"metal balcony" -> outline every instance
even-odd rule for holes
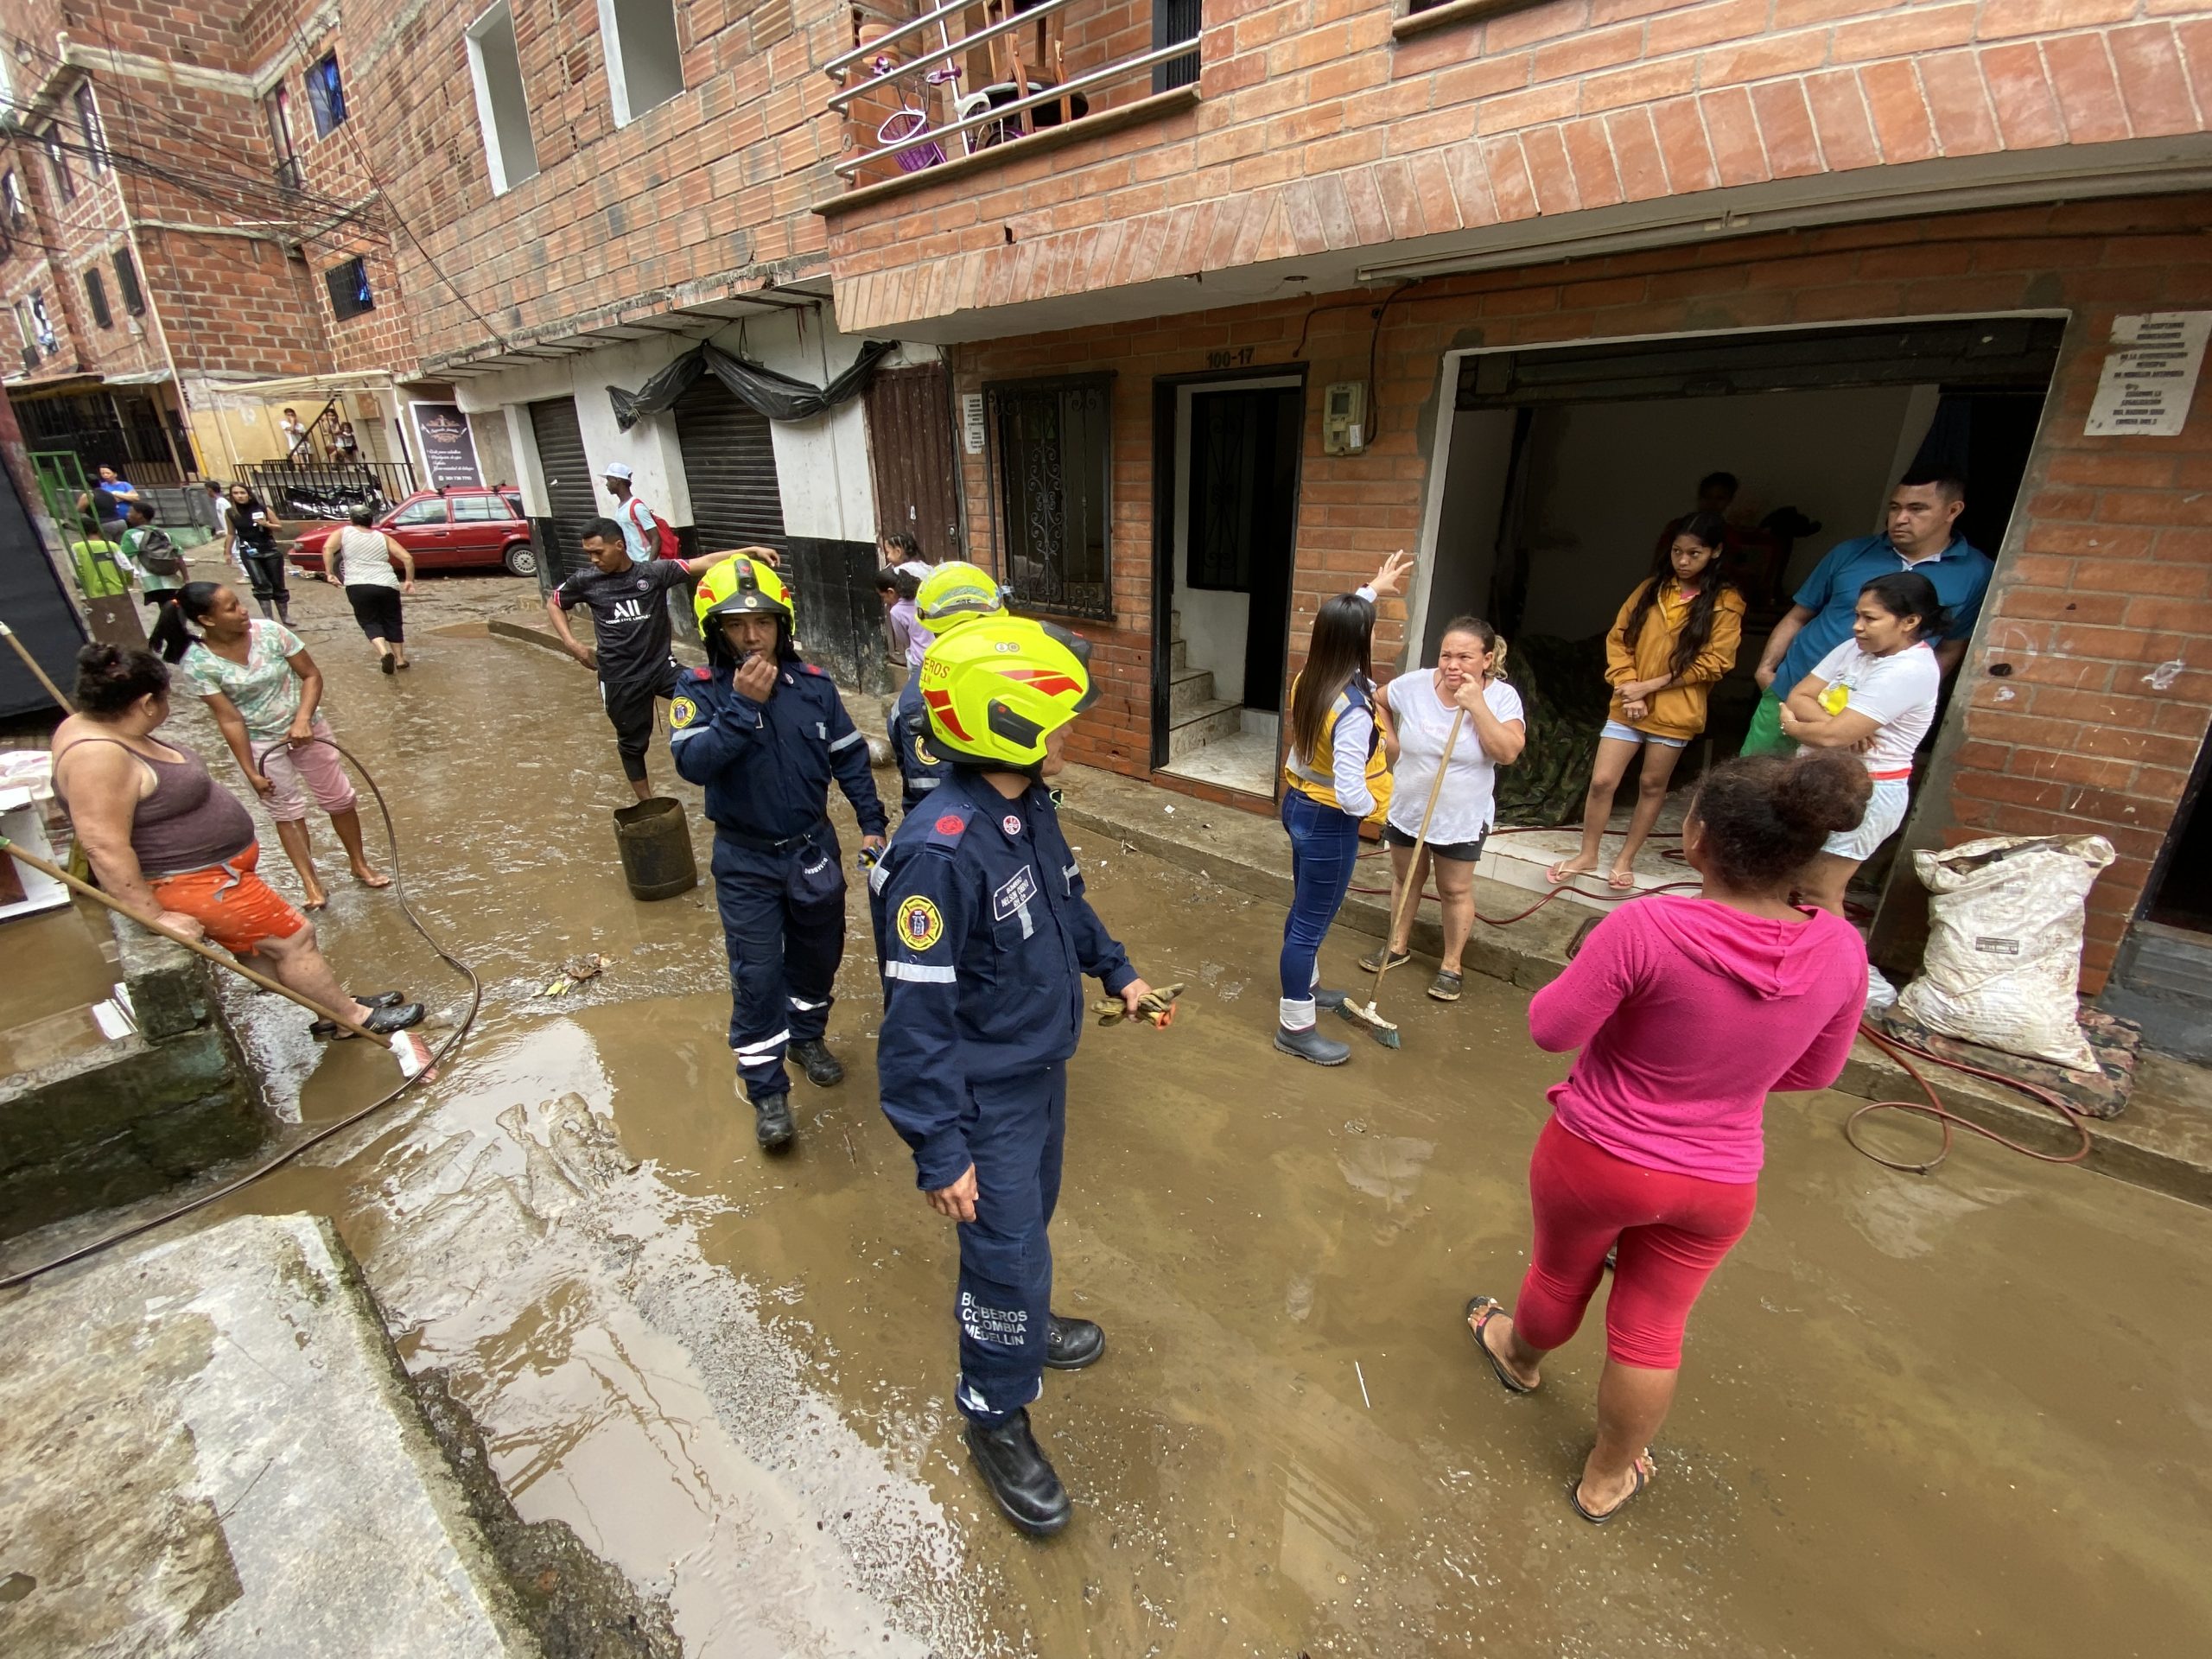
[[[1199,0],[1154,0],[1147,49],[1134,50],[1147,29],[1142,15],[1092,0],[956,0],[884,29],[824,66],[839,87],[828,102],[848,116],[859,151],[837,162],[835,171],[849,182],[870,177],[919,172],[958,157],[1008,144],[1141,97],[1196,82],[1198,67]],[[1086,26],[1116,16],[1131,21],[1103,34]]]

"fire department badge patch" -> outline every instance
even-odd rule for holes
[[[911,950],[924,951],[935,944],[942,936],[943,918],[938,908],[928,899],[918,895],[906,898],[900,905],[896,915],[896,928],[899,942]]]
[[[670,720],[671,727],[680,728],[689,726],[696,718],[697,711],[695,703],[688,697],[679,696],[671,699],[670,705]]]

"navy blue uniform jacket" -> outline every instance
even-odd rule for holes
[[[927,802],[904,818],[871,879],[871,910],[885,981],[886,1008],[877,1064],[884,1112],[916,1154],[919,1186],[937,1191],[957,1180],[971,1162],[962,1121],[970,1109],[969,1084],[1017,1077],[1072,1056],[1086,1016],[1083,976],[1096,976],[1114,995],[1138,976],[1121,944],[1108,934],[1093,910],[1046,789],[1036,785],[1010,802],[976,771],[953,766]]]
[[[778,686],[765,706],[735,692],[729,667],[691,669],[674,687],[670,709],[671,754],[681,777],[704,788],[706,815],[717,827],[757,841],[779,842],[803,835],[823,820],[832,776],[852,805],[863,835],[883,835],[887,817],[874,790],[864,734],[854,726],[830,677],[811,664],[786,661],[779,665]]]

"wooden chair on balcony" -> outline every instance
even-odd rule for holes
[[[961,101],[959,111],[963,118],[1048,90],[1067,79],[1058,11],[1037,17],[1033,30],[1010,29],[986,42],[987,61],[976,79],[988,81]],[[971,151],[1018,138],[1041,127],[1055,125],[1088,113],[1088,99],[1077,92],[1065,100],[1038,105],[999,121],[984,123],[969,132],[968,149]],[[969,34],[997,24],[1029,9],[1024,0],[984,0],[968,13]],[[1033,34],[1030,53],[1024,54],[1023,35]]]

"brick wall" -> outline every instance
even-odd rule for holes
[[[1877,0],[1549,0],[1392,42],[1390,0],[1211,0],[1203,41],[1202,103],[1195,109],[832,216],[831,249],[842,327],[879,331],[954,312],[1692,193],[1897,163],[2202,132],[2212,113],[2212,19],[2185,0],[1980,0],[1980,3],[1892,3]]]
[[[2212,307],[2211,198],[2195,196],[1933,218],[1433,280],[1399,292],[1377,327],[1377,296],[1338,295],[961,346],[953,356],[958,389],[1032,374],[1114,371],[1113,625],[1077,624],[1096,638],[1103,696],[1077,734],[1077,758],[1136,776],[1147,771],[1154,497],[1152,378],[1207,369],[1209,353],[1252,347],[1252,367],[1301,361],[1311,365],[1294,587],[1293,667],[1319,601],[1358,584],[1393,548],[1417,547],[1431,476],[1442,356],[1447,350],[1891,317],[2064,309],[2071,315],[2050,404],[2008,537],[1978,646],[1963,670],[1966,724],[1948,798],[1923,796],[1944,836],[2094,830],[2112,839],[2120,857],[2093,893],[2084,988],[2100,989],[2212,718],[2212,427],[2201,413],[2181,438],[2088,438],[2082,431],[2114,315]],[[1378,414],[1364,454],[1321,455],[1318,388],[1333,380],[1366,380],[1372,351]],[[972,550],[991,559],[993,505],[981,458],[964,460]],[[1377,629],[1377,664],[1402,658],[1406,639],[1402,606],[1389,602]]]

